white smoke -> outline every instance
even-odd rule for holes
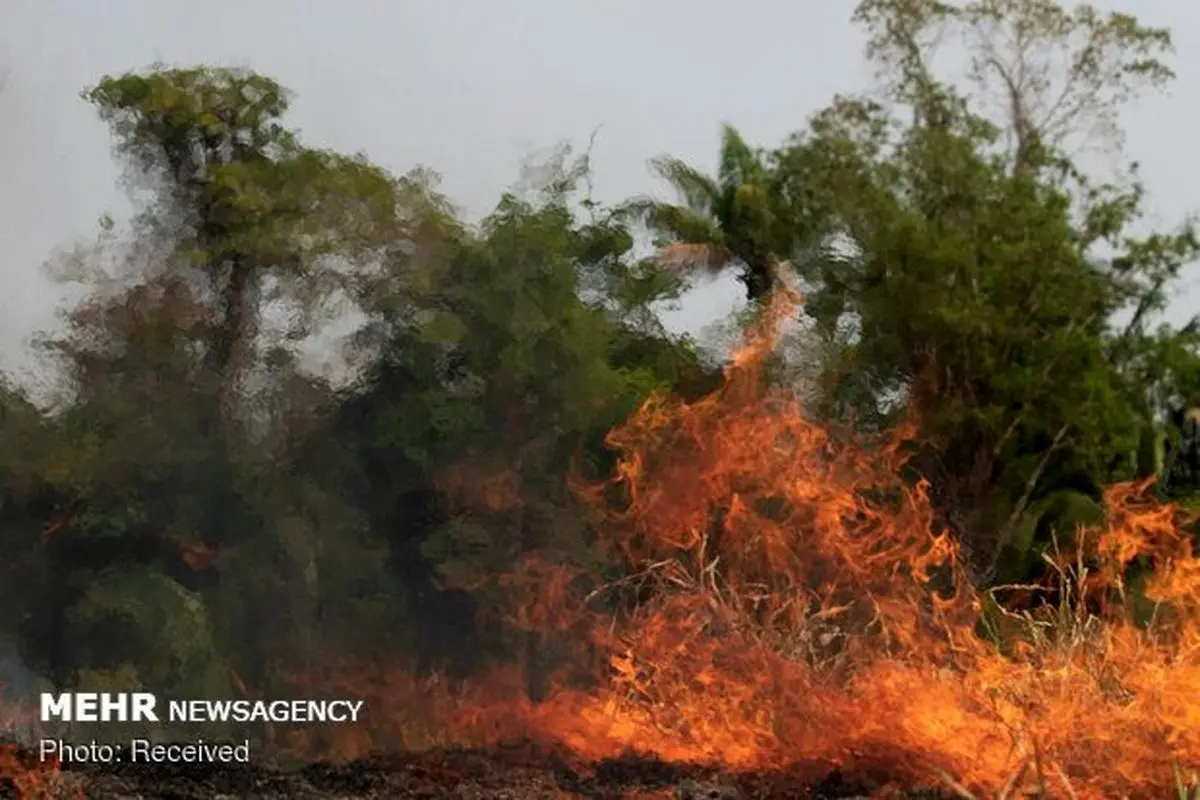
[[[12,739],[28,743],[34,741],[39,734],[37,721],[38,701],[39,694],[48,684],[25,665],[16,648],[9,642],[0,639],[0,739]]]

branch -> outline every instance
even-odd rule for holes
[[[984,573],[984,582],[990,581],[995,574],[1003,550],[1010,542],[1017,524],[1027,508],[1040,479],[1048,464],[1051,457],[1059,448],[1069,429],[1069,424],[1064,424],[1058,431],[1027,480],[1022,494],[999,533],[990,561]]]

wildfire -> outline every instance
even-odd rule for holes
[[[50,797],[82,797],[81,791],[66,791],[61,781],[62,771],[59,763],[55,758],[40,762],[30,751],[22,751],[16,743],[2,743],[0,747],[0,789],[15,793],[15,797],[31,800]]]
[[[796,398],[764,387],[760,372],[778,326],[798,298],[780,295],[732,362],[723,390],[692,404],[656,397],[609,437],[622,458],[614,482],[590,489],[606,516],[599,528],[604,544],[629,567],[625,579],[599,587],[563,567],[535,561],[509,582],[527,599],[517,618],[552,642],[575,641],[582,663],[596,664],[589,681],[564,671],[540,703],[526,698],[520,677],[510,672],[453,692],[395,676],[375,687],[368,705],[394,708],[401,741],[408,747],[445,742],[486,744],[520,736],[593,760],[634,751],[668,760],[711,762],[733,769],[784,768],[821,775],[833,769],[882,776],[912,787],[949,787],[978,796],[1032,790],[1054,797],[1171,797],[1200,767],[1200,564],[1173,508],[1146,499],[1143,486],[1121,485],[1108,491],[1106,527],[1080,533],[1053,563],[1062,603],[1041,615],[1004,612],[966,580],[955,541],[937,530],[925,486],[904,479],[903,435],[876,439],[837,437],[808,420]],[[1142,594],[1154,607],[1149,623],[1136,624],[1127,608],[1124,578],[1135,561],[1150,571]],[[1003,643],[981,634],[981,619],[989,608],[1003,625]],[[416,729],[441,732],[420,740]]]
[[[0,795],[14,795],[19,798],[43,798],[53,796],[74,796],[69,793],[61,794],[61,766],[58,760],[52,758],[40,762],[30,749],[21,747],[17,741],[5,741],[0,737]],[[0,731],[4,735],[28,730],[36,724],[36,712],[26,704],[8,699],[5,685],[0,684]]]

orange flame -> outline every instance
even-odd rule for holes
[[[28,751],[23,751],[14,743],[0,744],[0,789],[6,789],[22,800],[32,800],[54,796],[65,797],[83,797],[81,792],[64,793],[61,783],[62,770],[57,758],[40,761]]]
[[[521,736],[594,760],[633,751],[675,761],[703,761],[735,769],[787,768],[817,777],[833,769],[886,777],[910,788],[955,786],[960,792],[1008,794],[1028,788],[1053,797],[1168,797],[1200,767],[1200,564],[1173,508],[1146,500],[1144,486],[1120,485],[1108,491],[1106,527],[1078,533],[1075,549],[1052,562],[1064,589],[1061,614],[1006,614],[1010,637],[1006,653],[978,633],[986,598],[965,579],[955,541],[937,532],[925,487],[902,479],[902,435],[876,439],[837,437],[807,420],[798,399],[764,387],[760,368],[799,298],[781,294],[734,358],[722,390],[693,404],[655,397],[608,439],[622,455],[615,481],[593,489],[597,504],[620,494],[623,508],[607,514],[600,536],[630,569],[625,579],[587,591],[568,569],[533,561],[509,582],[528,599],[517,618],[524,626],[558,633],[578,631],[601,666],[588,683],[562,676],[542,703],[530,702],[512,671],[452,692],[404,678],[375,685],[367,704],[403,747],[439,742],[414,732],[438,727],[458,744],[486,744]],[[1150,625],[1136,625],[1121,602],[1127,568],[1140,559],[1154,569],[1143,594],[1157,606]]]

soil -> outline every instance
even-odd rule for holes
[[[383,756],[343,764],[319,763],[290,771],[259,764],[158,764],[71,765],[47,779],[46,787],[24,796],[28,798],[93,798],[107,800],[230,800],[234,798],[328,800],[413,798],[473,800],[477,799],[572,798],[603,800],[622,798],[697,800],[766,800],[776,798],[863,798],[880,795],[881,783],[832,775],[815,783],[794,772],[730,774],[708,768],[671,765],[656,760],[631,757],[588,765],[568,764],[566,759],[520,747],[484,751],[450,750]],[[889,791],[884,797],[941,800],[948,795]],[[11,778],[0,777],[0,798],[21,798]],[[21,759],[32,766],[35,755],[22,750]]]

